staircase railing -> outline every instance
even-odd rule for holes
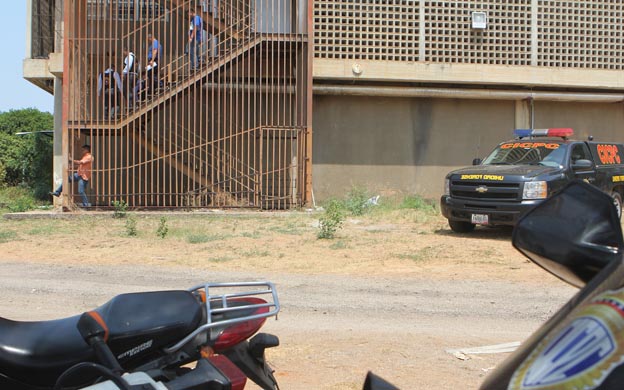
[[[223,140],[206,141],[198,134],[190,134],[190,131],[182,125],[177,125],[177,129],[182,130],[174,132],[177,134],[176,141],[177,149],[183,148],[188,145],[187,151],[194,150],[200,150],[206,159],[202,159],[199,154],[193,154],[193,166],[199,167],[199,174],[204,175],[207,171],[216,172],[218,176],[213,178],[213,189],[221,189],[226,192],[236,192],[247,193],[251,202],[258,190],[258,174],[255,168],[241,159],[227,152],[218,146],[218,143]],[[232,187],[242,190],[243,191],[233,191]],[[216,166],[212,166],[213,162]]]
[[[233,30],[236,26],[231,26],[208,40],[216,43],[215,48],[211,47],[207,50],[200,50],[204,59],[203,67],[192,74],[190,70],[190,59],[188,54],[180,55],[162,66],[159,77],[161,86],[157,91],[152,91],[151,97],[142,99],[139,106],[135,108],[131,106],[129,110],[121,110],[121,114],[116,116],[113,122],[116,128],[124,125],[126,118],[139,116],[151,110],[155,104],[160,104],[165,100],[167,92],[177,85],[200,81],[212,73],[216,68],[226,64],[231,60],[244,53],[235,53],[257,37],[251,33],[253,26],[247,22],[237,24],[242,27],[237,32],[237,36],[245,38],[236,40],[229,30]],[[236,54],[231,58],[227,58],[230,53]],[[203,45],[209,44],[205,38]],[[246,18],[251,21],[251,14]],[[247,11],[252,12],[248,6]],[[209,55],[214,52],[215,56]]]

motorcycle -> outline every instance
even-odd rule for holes
[[[96,309],[77,316],[53,321],[21,322],[0,318],[0,388],[15,390],[62,390],[71,389],[94,390],[226,390],[243,390],[249,378],[264,390],[275,390],[279,388],[273,373],[265,358],[265,349],[279,346],[279,339],[271,334],[257,333],[269,317],[276,317],[280,309],[277,293],[271,282],[247,282],[243,283],[208,283],[186,290],[121,294]]]
[[[591,185],[581,182],[575,182],[527,214],[517,225],[512,236],[513,245],[530,260],[569,284],[582,289],[498,367],[481,385],[482,390],[573,390],[607,390],[622,389],[624,385],[624,244],[622,236],[621,223],[611,197]]]

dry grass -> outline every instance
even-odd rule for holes
[[[137,237],[126,237],[123,219],[113,219],[109,216],[96,216],[65,220],[26,220],[18,221],[0,220],[0,251],[5,259],[18,260],[55,261],[106,264],[151,264],[219,269],[271,270],[275,272],[312,273],[413,275],[418,274],[455,278],[520,278],[526,281],[540,272],[530,265],[511,247],[509,230],[479,229],[473,234],[464,236],[453,234],[442,217],[427,211],[403,209],[375,212],[362,216],[349,218],[333,240],[316,240],[319,214],[299,213],[265,215],[231,216],[227,213],[201,216],[185,214],[172,214],[167,217],[168,235],[162,240],[156,233],[160,219],[158,216],[137,216]],[[79,231],[83,238],[76,238]]]

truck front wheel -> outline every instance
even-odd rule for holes
[[[616,208],[618,217],[621,218],[622,212],[622,199],[621,195],[617,192],[613,192],[611,195],[613,200],[613,202]]]
[[[452,230],[457,233],[467,233],[472,232],[475,228],[475,224],[469,223],[471,222],[459,221],[449,220],[448,223]]]

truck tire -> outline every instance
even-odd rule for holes
[[[460,221],[448,220],[449,225],[454,232],[459,233],[467,233],[472,232],[475,228],[475,224],[469,223],[471,222]]]
[[[617,212],[618,218],[621,218],[622,212],[622,199],[621,195],[617,192],[612,192],[611,196],[613,200],[613,202],[616,208]]]

